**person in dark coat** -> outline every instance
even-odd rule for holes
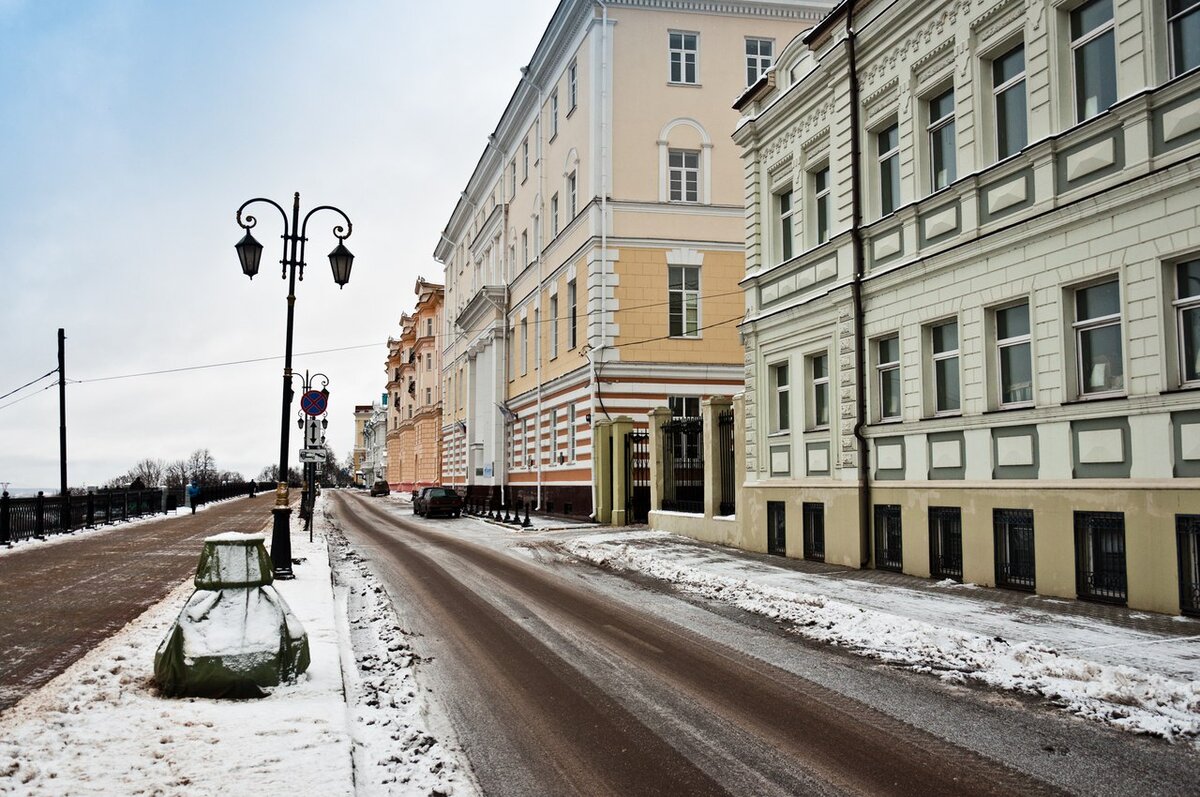
[[[197,504],[199,499],[200,491],[200,487],[194,478],[187,488],[186,492],[191,508],[192,514],[195,514]]]

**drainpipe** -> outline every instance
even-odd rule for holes
[[[859,518],[860,543],[862,547],[860,566],[865,566],[871,561],[870,528],[871,486],[870,479],[869,444],[863,433],[867,420],[865,377],[866,373],[866,354],[862,286],[865,269],[864,250],[862,238],[862,187],[860,133],[860,98],[856,62],[854,19],[855,0],[849,0],[846,19],[846,42],[848,62],[851,139],[851,171],[852,219],[851,234],[853,265],[852,295],[854,322],[856,406],[856,419],[853,433],[858,445],[858,470]]]
[[[599,143],[601,160],[600,210],[601,244],[600,273],[600,339],[598,349],[589,351],[590,388],[589,395],[589,418],[597,419],[597,405],[603,409],[603,403],[600,397],[601,386],[598,380],[599,374],[596,365],[596,359],[606,347],[607,333],[606,311],[607,307],[607,241],[609,178],[608,110],[609,98],[608,93],[609,77],[608,48],[608,5],[602,0],[596,0],[602,11],[601,46],[600,139]],[[593,517],[597,508],[596,480],[593,476],[592,484]],[[595,454],[596,448],[593,432],[589,431],[593,455],[592,468],[596,466]]]

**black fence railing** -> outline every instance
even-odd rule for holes
[[[12,497],[6,492],[0,495],[0,545],[10,545],[15,542],[125,521],[187,507],[186,488],[169,489],[152,488],[140,490],[107,490],[68,496],[66,502],[59,496],[48,496],[40,492],[34,497]],[[202,488],[198,500],[202,503],[249,495],[274,488],[274,483],[244,483],[209,485]]]
[[[661,442],[664,467],[664,490],[662,505],[663,510],[697,513],[704,513],[704,494],[703,423],[701,418],[679,418],[663,424]]]
[[[718,514],[722,516],[734,515],[736,511],[735,458],[734,433],[734,414],[732,408],[719,413],[717,417],[717,448],[719,459],[719,477],[720,493],[718,505]]]
[[[626,502],[627,518],[629,522],[642,523],[647,522],[650,505],[651,480],[649,434],[648,430],[640,429],[626,433],[625,441],[627,497]]]

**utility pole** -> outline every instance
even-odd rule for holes
[[[65,385],[65,332],[64,328],[58,328],[58,361],[60,412],[60,496],[62,504],[61,513],[62,530],[65,532],[71,529],[70,504],[67,483],[67,441],[65,404],[66,400]]]

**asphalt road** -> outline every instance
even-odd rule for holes
[[[390,504],[341,493],[333,498],[338,525],[385,582],[419,642],[434,689],[486,795],[688,795],[905,794],[936,795],[1097,793],[1189,793],[1196,759],[1173,749],[984,692],[949,689],[936,681],[799,643],[781,632],[726,616],[636,583],[597,589],[598,579],[625,580],[557,560],[541,562],[462,532],[464,520],[436,524],[402,515]]]

